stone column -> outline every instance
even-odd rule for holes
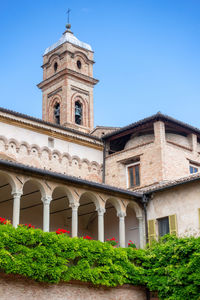
[[[49,232],[50,218],[50,203],[52,199],[52,197],[48,196],[44,196],[46,197],[42,197],[43,205],[43,231],[45,232]]]
[[[13,198],[13,226],[16,228],[18,226],[20,218],[20,200],[22,193],[23,192],[14,192],[13,194],[12,192]]]
[[[102,242],[104,242],[104,217],[105,209],[100,207],[100,208],[97,209],[98,215],[98,240]]]
[[[70,206],[72,209],[72,223],[71,227],[72,229],[71,228],[72,232],[72,237],[77,237],[78,235],[78,211],[79,203],[71,203]]]
[[[119,239],[120,247],[123,247],[124,249],[125,245],[125,216],[126,216],[125,212],[120,212],[116,215],[119,217]]]
[[[144,219],[142,216],[137,218],[139,222],[139,234],[140,248],[144,248],[145,244],[145,236],[144,223]]]

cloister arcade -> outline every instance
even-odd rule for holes
[[[119,194],[113,191],[114,197],[110,192],[97,187],[87,187],[87,181],[84,185],[80,183],[74,184],[64,181],[27,174],[5,170],[0,171],[0,216],[10,220],[15,228],[20,224],[31,224],[46,231],[55,231],[59,228],[68,229],[72,237],[89,235],[94,239],[102,241],[114,237],[118,240],[121,247],[126,247],[129,240],[135,241],[137,247],[144,247],[145,243],[145,228],[143,211],[137,200],[128,199],[127,195]]]

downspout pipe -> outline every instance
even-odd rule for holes
[[[144,210],[145,220],[145,225],[146,239],[146,243],[148,243],[148,228],[147,213],[147,207],[148,203],[151,198],[151,195],[149,194],[143,194],[142,197],[142,201]],[[146,300],[150,300],[151,298],[150,291],[147,287],[146,289]]]
[[[146,243],[148,243],[148,228],[147,213],[147,206],[151,197],[151,195],[149,194],[143,194],[142,196],[142,200],[144,211],[145,221],[145,225],[146,239]]]

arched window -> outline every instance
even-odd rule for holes
[[[54,119],[56,124],[60,124],[60,104],[58,103],[57,102],[54,106]]]
[[[54,64],[54,71],[56,72],[58,67],[58,63],[56,61]]]
[[[83,124],[82,123],[82,104],[78,101],[76,101],[75,104],[75,123],[79,125]]]

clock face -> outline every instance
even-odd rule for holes
[[[81,69],[82,65],[80,59],[79,61],[78,59],[77,64],[78,69]]]

